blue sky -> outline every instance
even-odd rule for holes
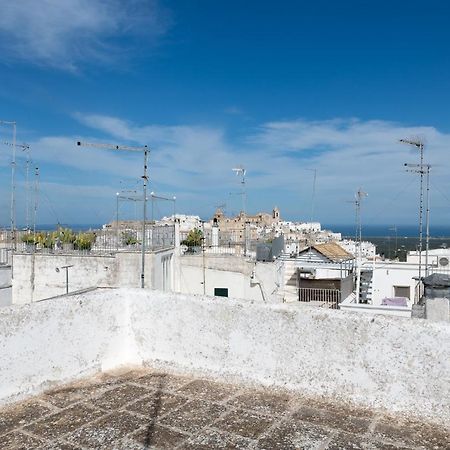
[[[347,1],[219,2],[203,1],[111,0],[52,0],[11,2],[0,0],[0,120],[17,120],[19,142],[28,142],[41,172],[38,222],[43,223],[101,223],[114,218],[116,191],[137,188],[142,164],[139,156],[96,149],[77,149],[76,140],[150,145],[150,189],[163,196],[177,196],[177,211],[209,217],[217,204],[225,204],[228,213],[239,211],[239,183],[231,169],[241,163],[248,169],[248,211],[270,210],[276,204],[286,219],[309,220],[311,212],[312,169],[317,169],[315,218],[326,223],[353,223],[354,213],[349,202],[359,187],[370,194],[364,202],[363,221],[372,224],[414,224],[417,220],[418,178],[403,170],[403,163],[418,161],[416,150],[396,143],[399,138],[419,136],[426,139],[426,160],[434,166],[431,185],[432,223],[443,225],[450,221],[449,167],[450,127],[448,107],[450,100],[449,6],[443,1]],[[10,147],[0,146],[0,224],[9,222]],[[23,158],[18,171],[17,219],[22,224],[25,219],[25,195]],[[0,125],[0,141],[10,140],[11,128]],[[121,205],[122,216],[135,216],[134,205]],[[171,213],[171,206],[160,203],[155,214]]]

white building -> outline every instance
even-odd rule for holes
[[[376,254],[376,246],[372,242],[366,241],[362,241],[360,247],[358,242],[351,240],[346,239],[339,242],[339,243],[345,250],[354,255],[357,255],[360,250],[361,254],[361,257],[366,258],[373,258]]]
[[[192,215],[176,214],[175,219],[179,222],[180,226],[180,232],[188,232],[193,229],[202,227],[202,222],[199,216]],[[174,215],[170,215],[172,216],[164,217],[160,220],[156,222],[159,225],[170,224],[174,224]]]

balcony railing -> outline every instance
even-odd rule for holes
[[[340,302],[341,296],[341,292],[337,289],[311,288],[306,288],[298,288],[298,296],[300,302],[312,303],[316,306],[319,306],[333,309],[337,309]]]

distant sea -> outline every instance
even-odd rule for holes
[[[406,259],[406,252],[418,249],[419,242],[417,225],[398,225],[396,231],[393,225],[362,225],[362,236],[363,240],[371,242],[376,245],[376,249],[378,254],[391,258],[397,257],[403,261]],[[445,247],[450,248],[450,226],[434,226],[430,228],[430,249],[440,248]],[[323,224],[322,228],[336,232],[340,232],[343,237],[355,239],[355,225],[337,225]],[[423,232],[423,249],[425,249],[425,226]]]
[[[362,224],[362,234],[364,238],[371,237],[395,237],[396,233],[399,238],[415,237],[418,236],[418,225],[366,225]],[[340,232],[345,237],[355,237],[355,225],[342,225],[322,224],[322,228],[336,232]],[[430,226],[430,236],[438,238],[445,237],[450,237],[450,226]],[[425,237],[425,225],[422,231]],[[397,234],[395,231],[395,226],[397,229]]]
[[[101,229],[104,224],[72,224],[61,223],[59,226],[72,229],[74,231],[85,231],[97,229]],[[35,227],[37,231],[49,231],[58,229],[58,224],[39,224]],[[10,228],[9,224],[0,225],[0,229],[8,229]],[[25,225],[21,225],[19,224],[16,228],[20,230],[25,229]]]
[[[393,225],[367,225],[363,224],[362,229],[362,234],[363,238],[375,237],[382,238],[380,237],[391,238],[396,236],[399,238],[414,238],[418,236],[418,225],[398,225],[396,233]],[[322,229],[330,230],[341,233],[343,237],[355,238],[355,224],[322,224]],[[450,226],[439,226],[430,226],[430,236],[434,238],[450,238]],[[103,224],[69,224],[63,223],[59,226],[70,228],[75,231],[85,231],[91,229],[101,229]],[[53,230],[57,228],[58,224],[39,224],[36,230]],[[3,228],[8,229],[9,224],[5,224]],[[425,237],[425,225],[422,231]],[[19,229],[23,228],[19,225]]]

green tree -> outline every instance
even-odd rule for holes
[[[195,228],[191,230],[190,230],[186,238],[182,243],[182,244],[187,246],[190,247],[200,246],[202,245],[203,233],[200,229]]]

